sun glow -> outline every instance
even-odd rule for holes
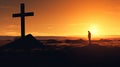
[[[98,36],[99,34],[99,29],[97,25],[90,25],[88,29],[92,34],[94,36]]]

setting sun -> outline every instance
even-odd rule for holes
[[[99,34],[99,30],[97,25],[90,25],[88,29],[94,36],[98,36]]]

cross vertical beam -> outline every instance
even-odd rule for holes
[[[25,37],[25,16],[34,16],[34,13],[33,12],[29,12],[25,13],[25,7],[23,2],[20,6],[20,8],[21,12],[16,14],[13,14],[13,17],[21,17],[21,37]]]
[[[24,17],[25,8],[24,4],[21,4],[21,37],[24,37],[25,35],[25,15]]]

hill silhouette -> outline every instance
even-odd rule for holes
[[[26,49],[29,50],[27,49],[39,48],[43,48],[44,47],[42,43],[38,41],[30,34],[29,34],[24,37],[17,39],[14,41],[5,45],[0,48],[3,49]]]

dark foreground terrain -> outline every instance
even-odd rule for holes
[[[11,43],[5,45],[0,48],[0,64],[6,66],[26,67],[59,67],[119,67],[120,65],[120,48],[118,47],[107,47],[99,46],[96,44],[89,45],[84,47],[77,47],[63,46],[59,47],[55,46],[44,46],[31,35],[27,35],[26,37],[22,38],[19,39]]]

